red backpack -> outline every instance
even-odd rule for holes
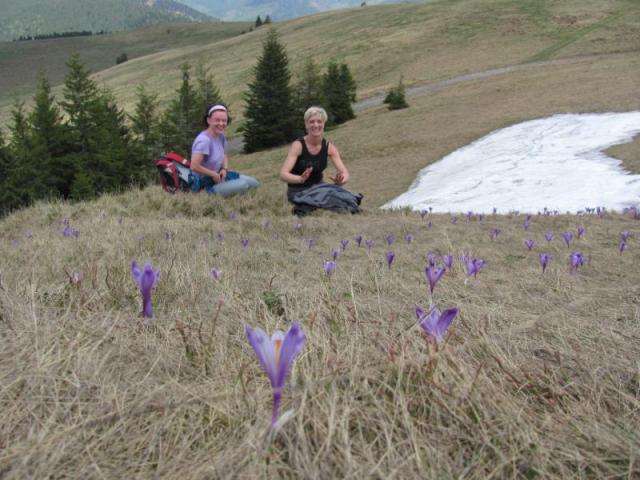
[[[167,153],[155,162],[156,167],[160,175],[160,182],[163,189],[171,194],[177,191],[188,191],[190,186],[189,178],[191,162],[185,158],[175,153]]]

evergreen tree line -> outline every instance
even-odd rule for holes
[[[72,37],[85,36],[102,35],[111,33],[103,30],[95,32],[83,30],[81,31],[55,32],[48,34],[41,34],[21,36],[18,38],[13,40],[13,42],[20,41],[40,40],[45,39],[65,38]]]
[[[16,102],[11,112],[10,137],[6,140],[0,131],[0,216],[44,198],[59,198],[77,200],[87,200],[104,193],[144,184],[157,178],[153,161],[163,152],[172,151],[188,156],[193,139],[201,129],[201,117],[207,103],[220,100],[220,95],[207,68],[198,67],[194,81],[189,63],[181,66],[182,81],[175,97],[161,116],[157,95],[140,85],[137,90],[137,100],[133,113],[127,116],[116,104],[111,92],[99,88],[78,56],[73,56],[67,64],[68,70],[64,84],[62,101],[56,102],[47,79],[44,75],[40,75],[33,101],[33,109],[28,113],[23,102]]]
[[[286,50],[280,41],[277,32],[271,29],[263,46],[263,51],[254,70],[253,81],[249,84],[245,99],[245,122],[242,128],[244,136],[244,150],[248,153],[285,144],[304,133],[303,126],[303,114],[307,108],[314,105],[323,107],[329,115],[327,126],[331,127],[345,122],[356,117],[351,106],[356,97],[356,84],[347,64],[333,61],[328,64],[326,72],[322,73],[319,66],[310,57],[305,63],[296,80],[292,81]]]
[[[157,95],[142,85],[137,87],[135,108],[128,116],[117,105],[111,92],[98,86],[77,54],[68,61],[61,102],[55,100],[46,76],[40,75],[31,111],[26,110],[24,102],[16,102],[12,110],[8,139],[0,133],[0,216],[44,198],[87,200],[104,193],[144,184],[157,179],[154,162],[162,153],[172,151],[189,158],[193,139],[202,129],[202,116],[207,104],[224,101],[209,71],[201,65],[194,70],[187,62],[181,66],[181,84],[166,109],[161,110]],[[271,30],[268,34],[245,97],[245,122],[241,127],[246,153],[282,145],[303,134],[303,113],[311,105],[323,106],[329,114],[328,126],[337,125],[355,117],[351,104],[355,99],[356,85],[347,65],[330,62],[325,73],[310,59],[306,62],[295,83],[291,82],[287,56],[275,30]]]

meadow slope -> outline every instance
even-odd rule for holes
[[[534,215],[525,231],[525,213],[498,216],[426,215],[406,211],[384,212],[376,208],[406,189],[422,167],[499,127],[556,113],[640,110],[637,14],[631,2],[490,2],[468,1],[386,7],[373,23],[372,8],[295,20],[279,25],[295,65],[318,48],[313,41],[324,22],[334,21],[335,36],[324,26],[320,60],[337,55],[338,37],[354,39],[341,45],[366,96],[383,90],[403,73],[410,82],[426,83],[492,67],[555,58],[558,62],[465,82],[411,97],[409,110],[390,112],[380,106],[360,112],[358,118],[327,134],[339,146],[353,178],[348,188],[365,194],[363,213],[351,217],[322,213],[299,220],[291,215],[277,173],[286,148],[230,158],[233,166],[260,179],[261,188],[245,196],[223,200],[202,195],[167,195],[157,186],[106,196],[88,203],[43,202],[0,220],[0,476],[7,478],[73,477],[92,478],[630,478],[640,477],[640,303],[640,225],[631,212],[575,215]],[[280,411],[290,419],[270,438],[271,389],[246,339],[244,325],[286,329],[292,320],[300,320],[307,342],[293,369]],[[215,77],[240,111],[241,70],[252,65],[263,34],[259,31],[208,45],[234,61]],[[427,307],[431,301],[440,308],[460,309],[446,342],[437,347],[423,337],[416,321],[415,306]],[[147,64],[168,65],[182,56],[176,50],[142,58],[100,74],[125,100]],[[162,272],[153,296],[154,321],[147,325],[140,316],[140,298],[130,272],[131,261],[149,262]],[[454,264],[430,294],[424,271],[429,255],[454,255]],[[613,148],[631,170],[640,164],[637,141]],[[487,263],[477,277],[467,277],[461,255],[483,259]],[[587,263],[573,273],[568,266],[571,251],[582,251]],[[436,16],[445,39],[419,26]],[[329,277],[322,267],[338,249],[337,270]],[[537,256],[542,252],[554,257],[543,275]],[[349,18],[362,20],[361,29],[339,30]],[[180,53],[206,55],[206,47],[184,47]],[[585,230],[567,246],[561,235]],[[630,233],[623,254],[618,250],[622,231]],[[396,253],[390,268],[384,258],[388,251]],[[211,277],[212,268],[223,271],[220,281]],[[530,252],[523,243],[528,238],[536,242]],[[64,237],[65,226],[79,232]]]

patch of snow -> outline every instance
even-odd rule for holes
[[[621,161],[608,156],[603,152],[612,146],[631,141],[640,131],[640,111],[621,113],[585,114],[561,114],[517,124],[494,132],[450,154],[420,171],[417,178],[408,191],[387,203],[382,208],[410,208],[416,210],[432,208],[434,212],[462,212],[491,213],[495,207],[501,213],[516,210],[533,213],[546,209],[561,212],[578,212],[587,208],[604,207],[610,210],[621,211],[626,207],[640,206],[640,175],[633,175],[624,169]]]

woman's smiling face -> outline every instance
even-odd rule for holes
[[[208,118],[208,123],[210,127],[214,133],[219,134],[223,133],[228,123],[228,119],[227,112],[218,110],[213,112]]]
[[[305,126],[308,134],[312,136],[318,136],[323,134],[324,128],[325,123],[320,114],[315,114],[308,118],[305,123]]]

